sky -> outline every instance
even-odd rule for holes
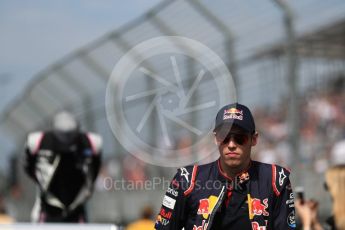
[[[37,0],[19,1],[21,0],[5,0],[0,2],[0,116],[8,104],[20,94],[28,83],[37,73],[64,56],[81,47],[91,42],[105,34],[116,29],[137,18],[163,0],[133,0],[129,1],[109,0],[61,0],[57,1]],[[2,152],[0,156],[0,171],[2,171],[8,159],[8,153]],[[6,146],[10,143],[4,140],[7,138],[0,134],[0,145]]]
[[[0,2],[0,114],[6,105],[18,95],[32,77],[47,66],[53,63],[65,55],[82,46],[100,37],[108,32],[116,29],[138,17],[163,0],[133,0],[129,1],[109,0],[61,0],[57,1],[37,0],[20,1],[20,0],[6,0]]]

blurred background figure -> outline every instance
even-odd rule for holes
[[[326,171],[326,186],[331,196],[333,203],[332,209],[333,211],[333,216],[329,218],[327,222],[333,227],[333,229],[341,230],[345,230],[345,196],[344,198],[345,190],[345,165],[338,165],[340,166],[335,166]]]
[[[333,148],[331,150],[331,162],[333,165],[338,164],[345,164],[345,137],[344,139],[340,140],[334,144]]]
[[[85,206],[86,202],[93,192],[93,186],[101,165],[101,154],[102,140],[100,136],[96,134],[87,132],[81,132],[77,121],[72,114],[64,111],[59,113],[54,117],[51,131],[35,132],[28,135],[26,146],[26,156],[25,169],[27,173],[38,186],[38,192],[36,201],[32,213],[32,220],[36,222],[87,222]]]
[[[332,216],[327,219],[324,229],[345,230],[345,196],[344,198],[345,190],[345,165],[339,165],[332,167],[326,171],[325,180],[326,178],[325,186],[331,196],[332,200]],[[302,223],[303,229],[323,229],[318,218],[318,202],[311,200],[303,201],[299,198],[296,202],[296,207],[297,213]]]
[[[127,226],[126,230],[152,230],[154,226],[154,222],[152,218],[153,218],[153,212],[154,214],[152,207],[148,205],[147,205],[143,207],[141,211],[141,218],[138,220],[132,223]]]
[[[146,170],[146,163],[136,158],[131,155],[127,155],[123,160],[123,169],[124,167],[123,174],[123,178],[128,181],[139,182],[139,181],[143,182],[147,179]]]

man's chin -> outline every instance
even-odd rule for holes
[[[241,166],[242,164],[242,162],[240,160],[236,159],[226,159],[228,160],[224,160],[224,162],[226,166],[227,167],[236,169],[237,168]]]

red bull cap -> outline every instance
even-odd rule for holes
[[[218,130],[220,128],[224,131],[225,131],[229,132],[232,126],[232,125],[236,125],[243,129],[245,131],[251,134],[255,132],[255,124],[254,119],[251,112],[247,106],[238,103],[234,103],[225,106],[220,109],[217,114],[215,122],[215,126],[214,131]]]

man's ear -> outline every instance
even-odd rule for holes
[[[215,137],[215,132],[213,133],[214,135],[214,142],[218,147],[220,144],[220,142],[218,142],[216,136]]]
[[[252,136],[252,146],[255,146],[257,144],[258,140],[258,132],[255,132]]]

